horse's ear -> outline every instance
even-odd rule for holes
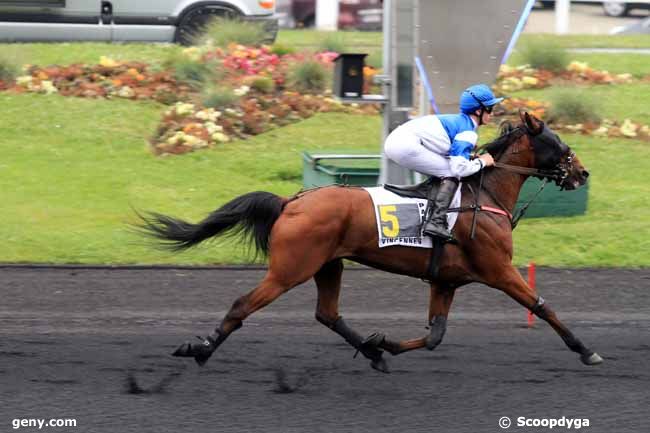
[[[527,112],[523,112],[523,117],[520,111],[520,116],[527,126],[531,132],[536,133],[541,132],[542,126],[543,128],[543,123],[533,115],[531,115]]]
[[[526,124],[526,116],[528,116],[527,112],[526,112],[520,108],[518,112],[521,121]]]

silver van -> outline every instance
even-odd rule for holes
[[[237,18],[247,20],[259,20],[263,22],[271,40],[275,38],[277,31],[277,20],[274,16],[275,0],[221,0],[217,1],[177,0],[113,0],[109,1],[93,0],[0,0],[0,41],[6,42],[17,41],[134,41],[191,43],[193,38],[211,17]]]

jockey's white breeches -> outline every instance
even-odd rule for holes
[[[391,132],[386,139],[384,146],[384,151],[386,156],[401,166],[429,176],[435,176],[440,178],[447,177],[456,177],[451,170],[449,157],[444,154],[438,153],[423,145],[421,139],[408,129],[400,126]],[[449,147],[449,139],[442,129],[440,141],[440,150],[448,151]]]

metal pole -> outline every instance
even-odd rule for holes
[[[555,25],[557,34],[567,34],[569,29],[570,0],[557,0],[555,8]]]
[[[316,0],[316,29],[321,30],[334,31],[338,29],[339,5],[339,0]]]

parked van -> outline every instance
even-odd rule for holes
[[[110,1],[92,0],[0,0],[0,41],[145,41],[190,43],[211,17],[239,18],[245,20],[263,21],[269,34],[269,39],[274,41],[277,31],[277,20],[274,16],[275,0],[221,0],[217,1],[177,0],[114,0]]]

